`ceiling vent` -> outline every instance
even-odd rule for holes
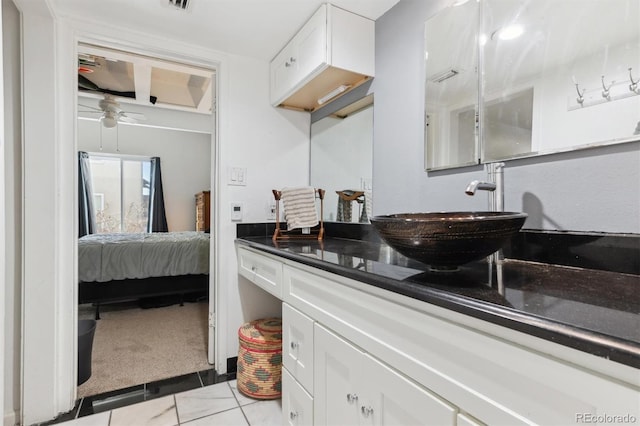
[[[192,0],[168,0],[168,2],[169,6],[173,9],[179,10],[186,11],[190,8]]]

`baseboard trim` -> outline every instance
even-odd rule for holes
[[[234,373],[238,372],[237,371],[237,363],[238,359],[237,356],[235,357],[227,358],[227,374]]]
[[[11,411],[9,412],[5,412],[4,414],[3,425],[6,426],[14,426],[18,423],[16,419],[18,418],[17,413],[16,411]]]

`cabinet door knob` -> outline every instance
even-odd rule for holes
[[[348,393],[346,397],[349,404],[356,402],[358,399],[358,398],[357,394]]]
[[[285,67],[290,67],[291,65],[292,64],[288,61],[285,62]]]
[[[290,63],[292,64],[297,61],[296,60],[294,57],[290,57]]]
[[[290,420],[294,420],[298,417],[298,413],[294,411],[290,411],[289,415],[290,419]]]
[[[299,346],[299,344],[297,342],[293,341],[291,341],[290,346],[292,350],[296,350]]]
[[[251,266],[251,270],[252,272],[256,272],[257,271],[257,267],[254,265],[255,266]]]
[[[369,407],[366,407],[362,406],[361,409],[362,414],[365,418],[372,414],[373,414],[373,408]]]

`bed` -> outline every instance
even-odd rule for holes
[[[101,303],[114,302],[161,296],[177,295],[181,298],[189,294],[207,292],[209,281],[209,255],[210,239],[208,233],[188,231],[187,232],[118,234],[93,234],[80,237],[78,246],[79,304],[92,303],[96,305],[96,319],[99,319],[99,307]]]

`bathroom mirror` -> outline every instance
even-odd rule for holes
[[[310,186],[326,189],[323,220],[328,221],[351,222],[367,222],[371,214],[372,155],[373,147],[373,93],[354,102],[311,124],[310,171]]]
[[[477,121],[478,101],[478,45],[477,41],[478,29],[479,3],[474,0],[455,6],[447,7],[425,23],[425,67],[426,71],[425,88],[425,162],[427,171],[469,165],[478,163]]]
[[[640,24],[640,0],[577,1],[573,0],[480,0],[454,3],[461,5],[448,7],[425,23],[426,50],[429,56],[426,63],[427,80],[434,69],[430,69],[429,37],[438,35],[429,30],[443,20],[450,20],[451,11],[465,11],[467,22],[481,21],[475,42],[480,48],[481,78],[478,86],[481,96],[477,144],[480,159],[483,163],[640,140]],[[439,168],[460,166],[457,161],[450,161]],[[430,95],[428,83],[425,90],[428,113]],[[426,155],[432,152],[426,130]],[[450,36],[430,41],[450,43]],[[449,57],[453,62],[457,57],[456,50],[451,50]],[[476,90],[469,88],[466,96],[474,96]],[[468,3],[477,3],[478,7],[470,7]],[[451,140],[454,148],[458,142]]]

